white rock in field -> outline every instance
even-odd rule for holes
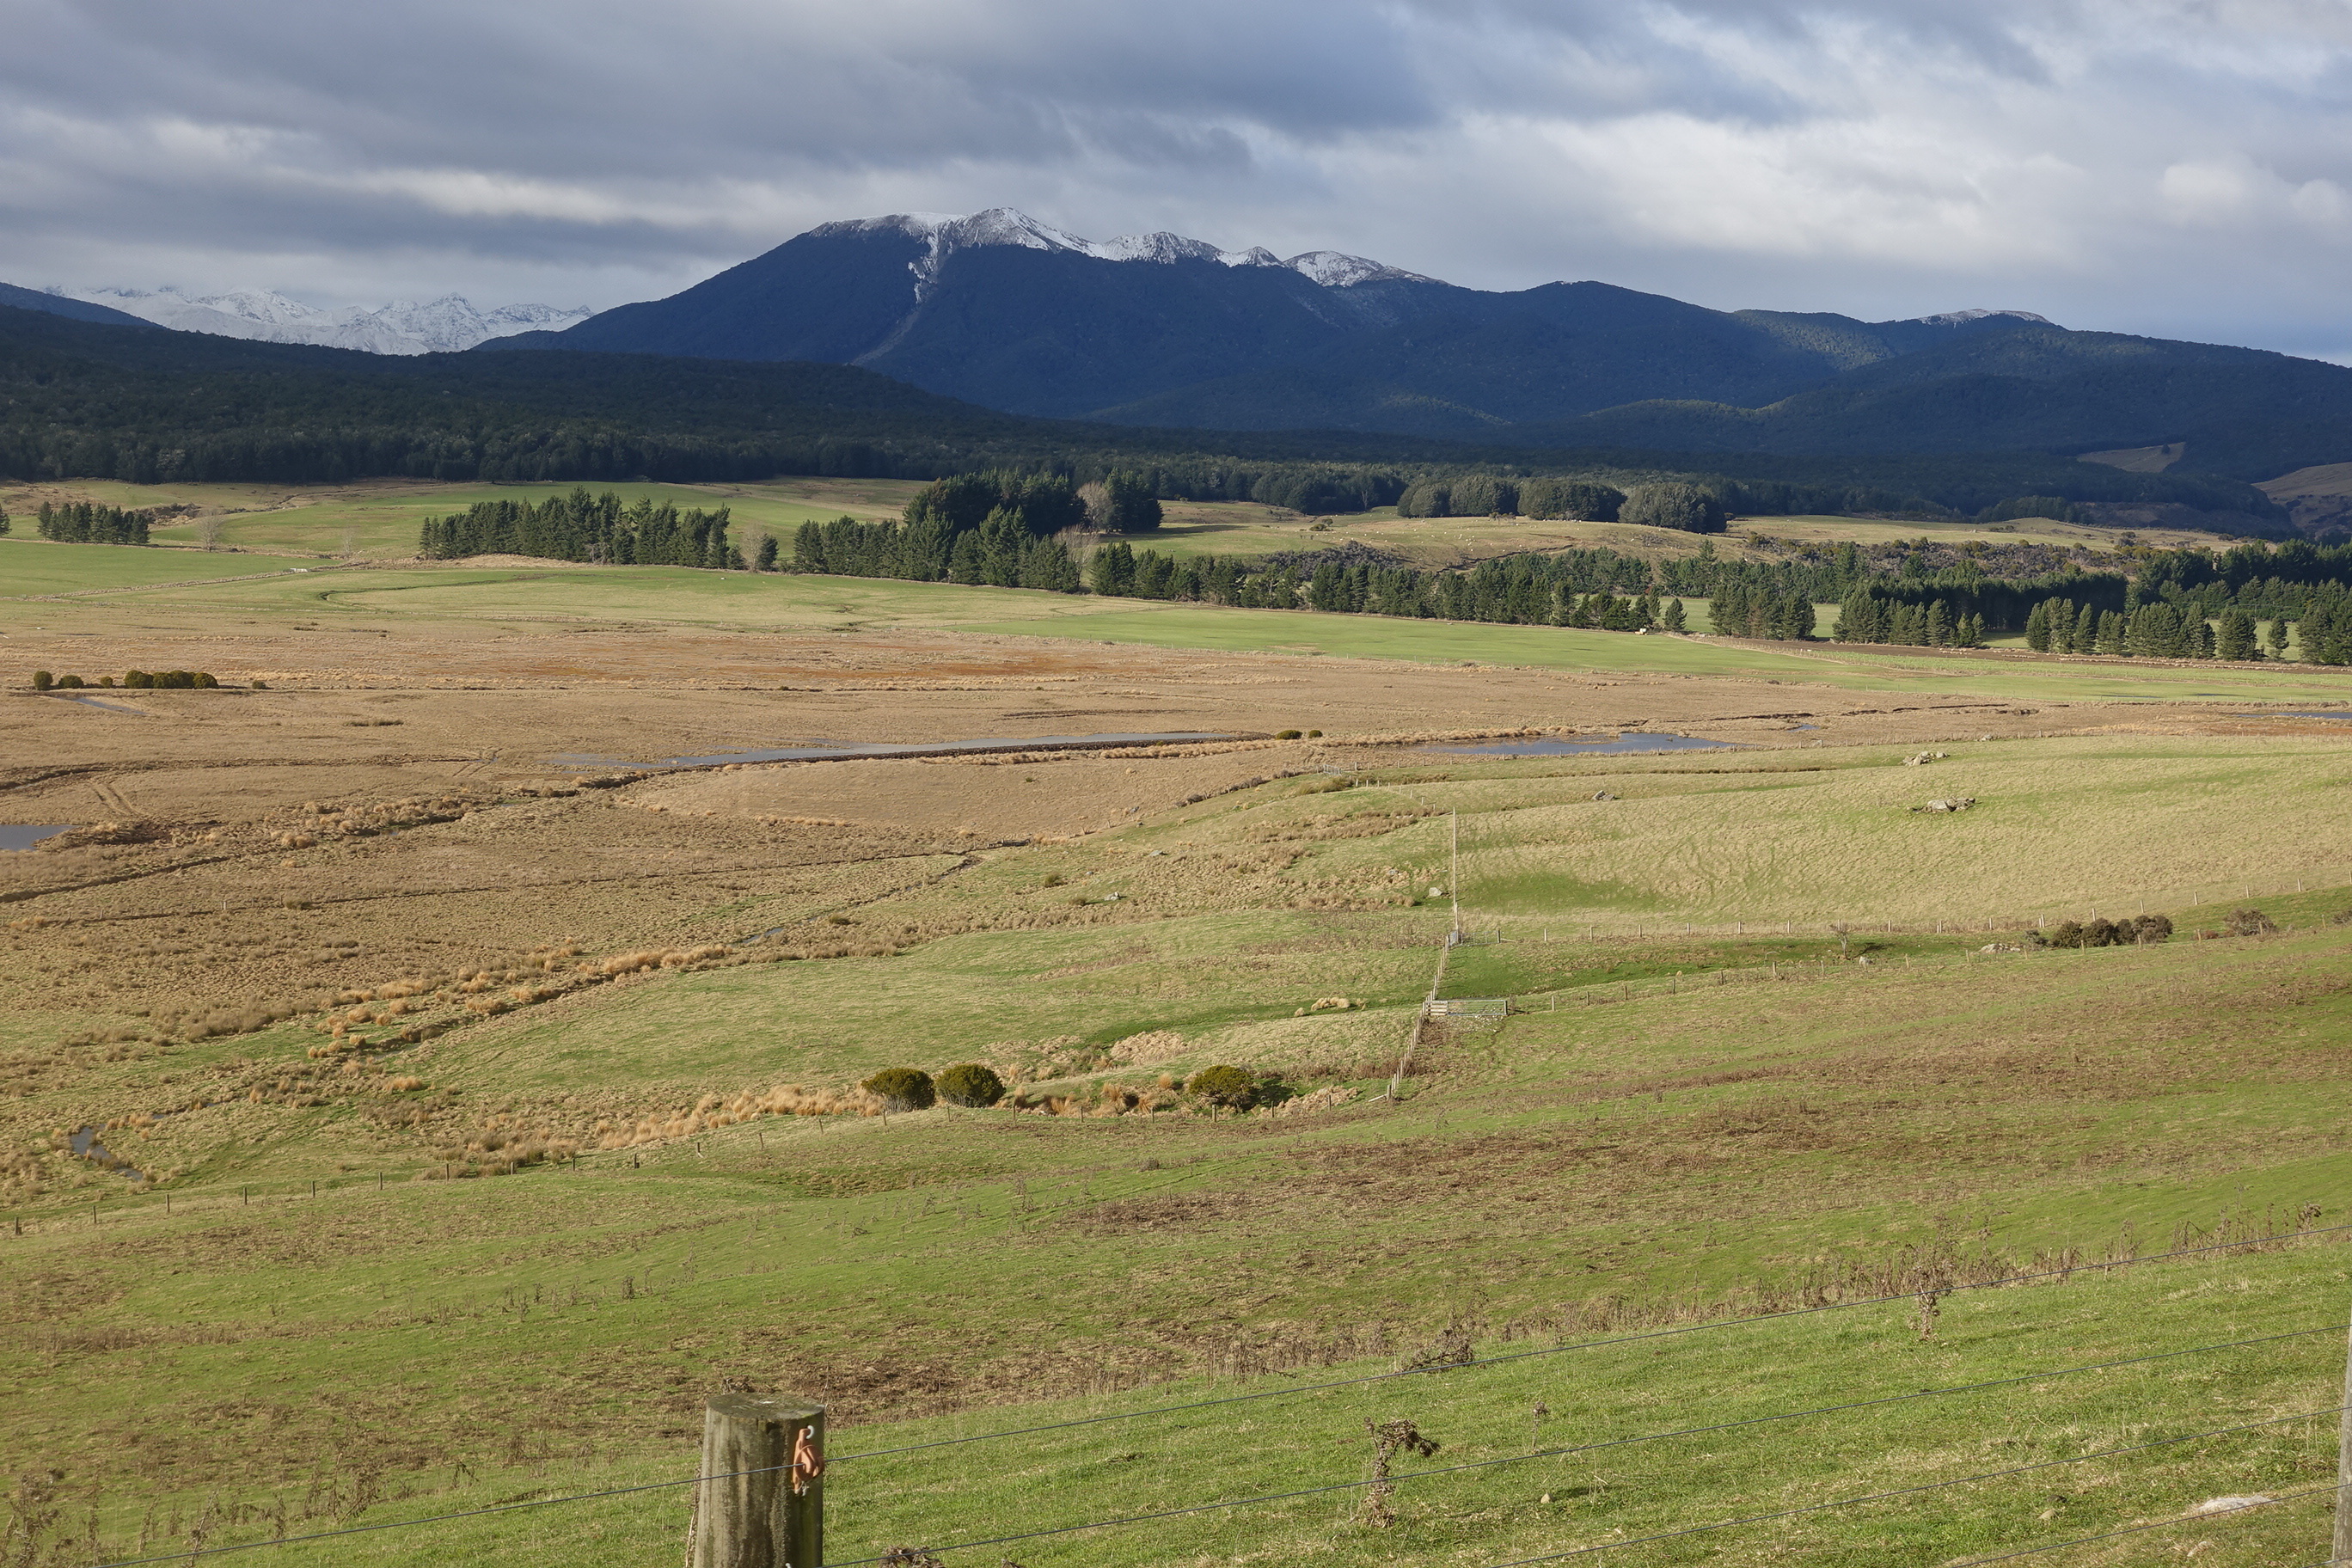
[[[2274,1502],[2277,1499],[2266,1494],[2221,1496],[2209,1499],[2188,1510],[2188,1516],[2192,1517],[2231,1512]]]

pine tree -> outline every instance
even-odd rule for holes
[[[1682,600],[1677,597],[1668,601],[1664,606],[1662,617],[1663,629],[1671,634],[1684,634],[1686,630],[1686,615]]]
[[[2284,660],[2286,657],[2290,640],[2289,623],[2283,616],[2272,620],[2267,630],[2266,638],[2273,658]]]
[[[2233,605],[2223,614],[2215,641],[2215,656],[2223,660],[2242,661],[2257,657],[2254,625],[2242,610]]]
[[[1927,610],[1925,622],[1923,642],[1930,647],[1947,646],[1950,640],[1952,629],[1944,600],[1939,599],[1932,602]]]
[[[2111,656],[2121,656],[2125,653],[2126,620],[2119,613],[2109,611],[2101,615],[2095,647],[2096,653]]]
[[[763,573],[776,571],[778,563],[779,548],[776,539],[771,534],[762,539],[756,554],[756,570]]]
[[[2089,654],[2095,650],[2097,626],[2097,613],[2090,604],[2084,603],[2080,608],[2070,639],[2071,651],[2080,654]]]
[[[2029,648],[2037,652],[2047,652],[2051,650],[2051,614],[2049,602],[2034,605],[2028,616],[2025,627],[2025,636]]]
[[[1088,564],[1087,585],[1093,593],[1108,596],[1131,595],[1135,577],[1135,564],[1132,551],[1124,542],[1115,542],[1097,550]]]

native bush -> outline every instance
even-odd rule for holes
[[[893,1068],[884,1069],[863,1082],[861,1087],[884,1103],[888,1110],[905,1111],[925,1109],[936,1103],[938,1093],[930,1076],[920,1070],[908,1068]]]
[[[2252,936],[2274,933],[2279,928],[2265,913],[2258,909],[2248,907],[2231,911],[2225,923],[2226,931],[2232,936]]]
[[[938,1095],[951,1104],[973,1108],[992,1106],[1003,1097],[1005,1090],[1002,1080],[994,1071],[982,1064],[968,1063],[950,1067],[939,1075],[935,1084]]]
[[[1226,1065],[1207,1067],[1192,1076],[1185,1087],[1188,1093],[1209,1103],[1234,1109],[1245,1109],[1256,1100],[1260,1087],[1257,1077],[1247,1069]]]

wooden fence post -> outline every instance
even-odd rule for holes
[[[743,1394],[724,1394],[709,1398],[688,1552],[688,1568],[818,1568],[824,1560],[822,1479],[825,1415],[824,1405]]]
[[[2352,1561],[2352,1342],[2348,1342],[2344,1402],[2347,1407],[2341,1414],[2339,1430],[2339,1489],[2336,1504],[2330,1563]]]

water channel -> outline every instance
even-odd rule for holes
[[[1186,731],[1086,734],[899,743],[856,743],[816,741],[792,745],[662,758],[656,765],[670,767],[707,767],[746,763],[868,759],[998,752],[1091,749],[1227,741],[1238,738],[1231,733]],[[614,757],[567,752],[550,758],[551,763],[574,769],[629,765]]]
[[[1611,738],[1548,737],[1483,744],[1456,743],[1436,744],[1422,748],[1425,751],[1464,755],[1534,756],[1588,756],[1695,750],[1737,749],[1739,743],[1714,741],[1679,735],[1642,731],[1626,731]]]

